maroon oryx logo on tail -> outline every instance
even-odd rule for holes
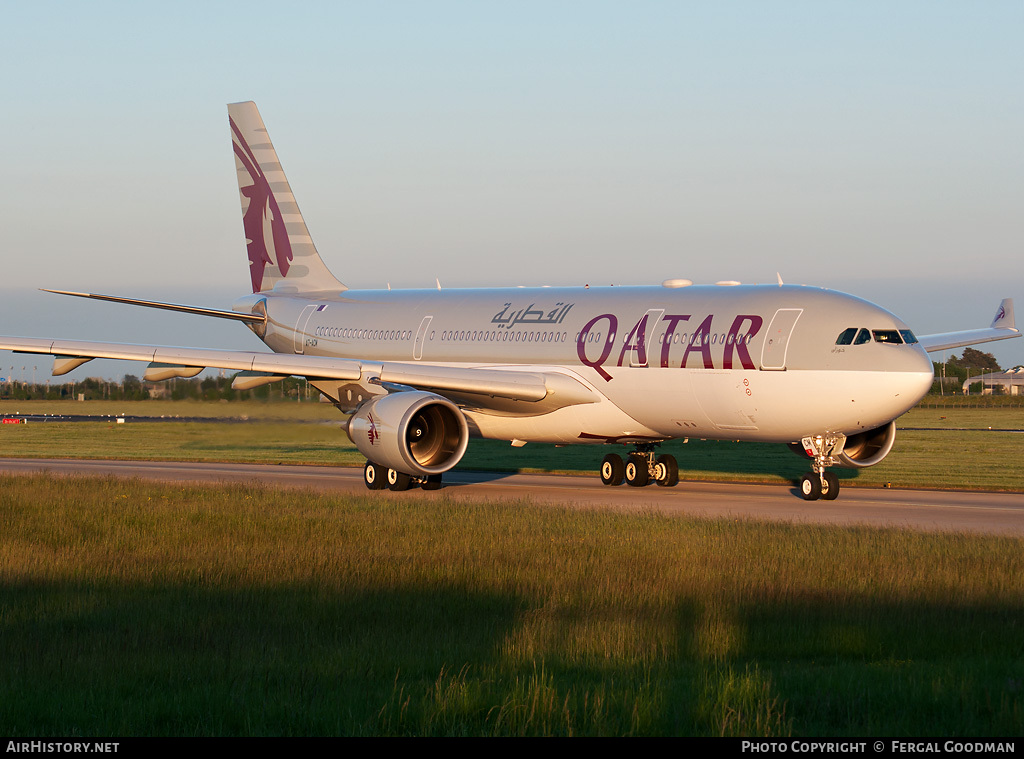
[[[234,153],[251,177],[254,183],[239,190],[250,201],[243,215],[243,226],[248,241],[247,245],[253,293],[260,291],[266,265],[275,263],[271,257],[265,237],[265,220],[269,218],[276,264],[282,276],[286,276],[293,256],[284,220],[270,185],[251,150],[234,121],[229,119],[234,138],[233,143]]]

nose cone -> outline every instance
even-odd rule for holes
[[[918,345],[914,345],[913,371],[928,375],[929,387],[934,375],[934,365],[930,357],[925,350]]]
[[[934,367],[928,354],[918,346],[904,346],[900,351],[900,355],[892,357],[892,363],[886,367],[890,378],[889,387],[892,393],[893,408],[896,409],[894,416],[898,416],[913,407],[930,391],[934,378]]]

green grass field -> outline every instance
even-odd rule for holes
[[[1024,542],[1018,539],[692,519],[654,515],[562,510],[523,502],[468,504],[233,487],[167,486],[133,481],[0,476],[0,724],[10,736],[232,735],[931,735],[1012,736],[1024,733]]]
[[[0,722],[11,735],[1020,735],[1024,727],[1024,542],[1019,539],[573,511],[513,502],[465,504],[236,487],[167,486],[131,480],[0,476]],[[72,413],[247,417],[248,423],[48,423],[0,426],[0,455],[244,461],[361,465],[333,407],[317,404],[144,404],[73,404]],[[1024,408],[917,408],[900,421],[902,429],[891,457],[873,469],[845,473],[845,483],[1022,489],[1014,449],[1021,433],[987,430],[1024,428]],[[807,466],[782,446],[695,441],[669,444],[689,478],[787,482]],[[592,472],[605,449],[473,442],[461,467]],[[70,413],[21,403],[0,413]]]
[[[0,456],[232,461],[326,465],[361,466],[364,460],[342,430],[342,415],[326,403],[216,403],[147,401],[134,403],[1,402],[0,412],[119,414],[220,417],[250,420],[243,424],[173,423],[53,422],[0,426]],[[1024,490],[1019,460],[1020,433],[997,430],[1024,430],[1024,408],[964,407],[914,409],[898,421],[900,428],[893,452],[878,466],[861,470],[835,470],[845,486],[931,487],[1006,490]],[[669,442],[662,449],[677,456],[683,479],[786,483],[796,481],[808,468],[807,463],[780,445],[695,440]],[[473,441],[459,468],[504,471],[550,471],[593,475],[602,456],[610,450],[625,451],[625,447],[528,445],[518,450],[501,441]]]

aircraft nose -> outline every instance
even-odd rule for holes
[[[934,365],[931,356],[922,348],[918,344],[912,358],[915,367],[915,371],[925,374],[934,375]]]
[[[908,408],[916,404],[930,391],[934,378],[934,369],[931,359],[923,349],[918,348],[912,352],[908,352],[898,371],[901,377],[900,384],[903,386],[898,396],[905,402],[909,402]]]

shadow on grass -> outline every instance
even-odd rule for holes
[[[763,479],[776,480],[781,479],[795,484],[810,468],[810,461],[791,452],[786,445],[776,444],[706,440],[692,440],[687,443],[680,441],[669,441],[659,447],[657,452],[671,454],[677,458],[681,475],[685,479],[699,479],[723,476],[754,480]],[[508,443],[486,440],[474,440],[457,468],[461,472],[513,473],[528,470],[566,471],[597,474],[603,455],[616,452],[624,457],[633,449],[630,445],[584,445],[560,447],[549,444],[530,444],[520,449],[511,449]],[[831,470],[843,481],[857,480],[861,470],[835,467]]]
[[[479,665],[492,659],[497,642],[506,635],[522,603],[513,597],[475,593],[456,587],[359,591],[313,586],[270,588],[215,589],[202,586],[119,586],[29,583],[0,589],[5,620],[0,627],[0,646],[4,660],[0,720],[10,734],[43,735],[343,734],[377,731],[378,712],[393,699],[397,680],[417,690],[428,688],[451,663]]]
[[[198,577],[193,585],[38,582],[0,585],[1,722],[10,734],[43,735],[657,734],[749,735],[926,734],[1020,735],[1024,728],[1024,642],[1021,605],[875,602],[842,592],[775,602],[685,597],[661,613],[629,600],[604,607],[568,602],[555,610],[511,593],[487,593],[440,581],[420,587],[345,589],[329,582],[279,587],[217,588]],[[663,644],[622,648],[620,630],[634,630]]]

